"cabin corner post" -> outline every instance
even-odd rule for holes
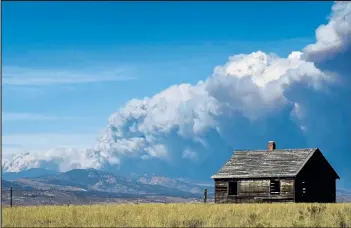
[[[217,190],[216,183],[216,179],[214,179],[214,203],[217,203],[218,202],[217,197]]]
[[[293,180],[293,202],[296,203],[296,176]]]
[[[226,198],[230,197],[229,196],[229,181],[226,181],[226,184],[227,188],[226,186],[227,191],[226,194]]]

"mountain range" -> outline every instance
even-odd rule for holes
[[[58,204],[70,204],[105,203],[148,202],[195,202],[202,201],[203,193],[204,189],[207,188],[209,201],[213,199],[213,184],[207,183],[198,183],[192,180],[170,178],[168,177],[143,174],[145,175],[132,174],[128,176],[121,176],[100,170],[92,169],[75,169],[65,172],[57,172],[45,169],[37,168],[18,172],[4,172],[2,176],[2,199],[4,204],[9,204],[10,200],[9,190],[12,186],[13,192],[13,203],[19,205]],[[351,202],[351,191],[339,189],[337,191],[337,202]]]
[[[8,189],[12,186],[14,199],[21,204],[54,204],[67,203],[108,202],[116,202],[116,200],[126,200],[133,201],[138,200],[144,202],[148,199],[152,198],[151,202],[162,200],[173,202],[184,201],[197,201],[201,200],[204,188],[207,188],[209,193],[213,192],[213,187],[209,185],[191,183],[185,180],[151,175],[139,175],[135,174],[128,176],[120,176],[107,172],[94,169],[76,169],[65,172],[57,172],[37,168],[19,172],[4,172],[2,178],[2,187],[5,195],[3,202],[9,201]],[[67,197],[61,197],[64,193]]]

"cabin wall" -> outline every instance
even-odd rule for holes
[[[280,181],[280,194],[270,194],[270,179],[219,179],[215,180],[215,203],[229,203],[252,202],[271,202],[275,201],[282,202],[288,202],[294,200],[294,179],[281,178],[283,179],[273,179]],[[237,181],[237,195],[229,195],[228,192],[229,182]]]
[[[220,200],[224,198],[227,197],[228,187],[228,182],[224,181],[215,181],[215,202],[217,202],[222,201]]]
[[[317,153],[306,163],[305,166],[298,175],[296,179],[296,202],[312,202],[329,203],[336,202],[336,178],[329,165],[325,159],[323,158],[321,154]]]

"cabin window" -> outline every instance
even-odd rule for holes
[[[228,185],[228,195],[237,195],[237,182],[235,181],[233,182],[229,182]]]
[[[278,180],[271,180],[270,183],[270,194],[280,194],[280,181]]]

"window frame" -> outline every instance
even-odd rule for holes
[[[279,179],[271,179],[270,182],[270,186],[269,184],[270,188],[270,195],[280,195],[281,193],[281,180]],[[278,187],[278,192],[272,192],[272,182],[277,184],[278,185],[277,189]]]
[[[230,181],[228,182],[227,191],[227,196],[237,196],[238,194],[238,181]],[[235,187],[235,194],[232,194],[231,187],[234,183]]]

